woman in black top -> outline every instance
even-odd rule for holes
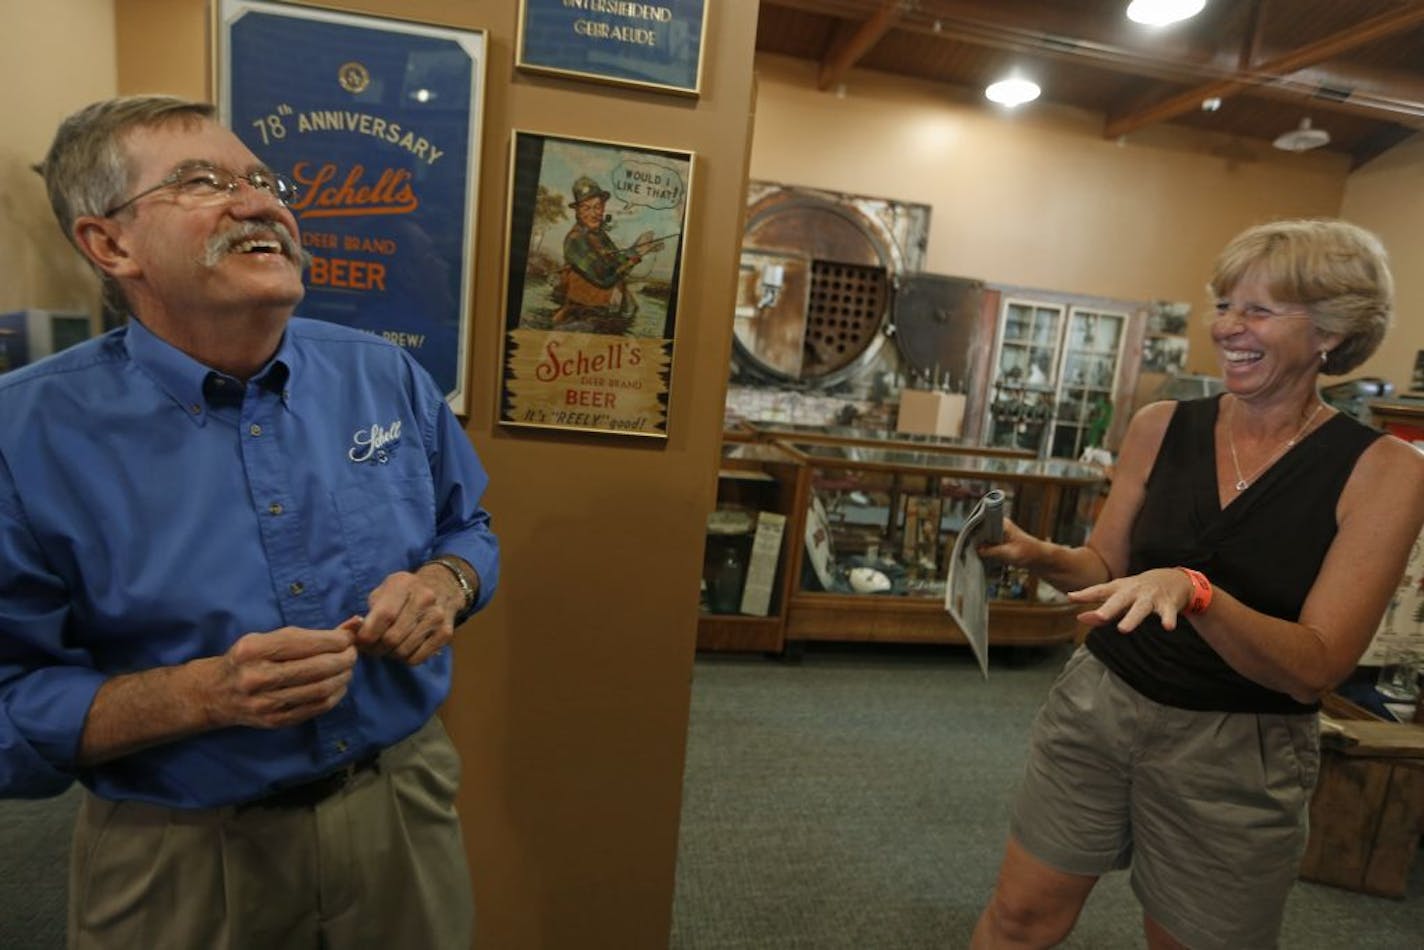
[[[1227,392],[1207,400],[1151,403],[1136,414],[1123,440],[1110,494],[1089,541],[1076,549],[1047,543],[1006,522],[1005,542],[980,553],[1030,570],[1089,607],[1078,619],[1095,627],[1060,677],[1034,724],[1030,755],[996,889],[974,932],[974,948],[1051,946],[1067,935],[1099,874],[1129,865],[1150,948],[1275,946],[1285,901],[1305,846],[1307,811],[1318,768],[1318,700],[1353,670],[1380,620],[1424,519],[1424,454],[1362,425],[1320,402],[1317,376],[1351,372],[1375,351],[1391,319],[1393,288],[1384,250],[1372,234],[1342,221],[1283,221],[1250,229],[1231,241],[1217,260],[1209,287],[1217,302],[1211,331]]]

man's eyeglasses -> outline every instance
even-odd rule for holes
[[[267,193],[286,207],[298,197],[299,189],[287,176],[267,169],[257,169],[242,176],[229,170],[206,162],[197,162],[180,166],[156,184],[136,194],[105,212],[104,217],[111,217],[148,195],[167,188],[175,189],[179,195],[196,203],[205,203],[217,200],[224,200],[234,195],[240,182],[245,182],[253,188]]]
[[[1269,320],[1288,318],[1307,318],[1311,315],[1303,308],[1294,308],[1274,310],[1263,305],[1250,303],[1234,306],[1230,301],[1218,300],[1215,304],[1215,318],[1225,317],[1234,312],[1244,320],[1253,323]]]

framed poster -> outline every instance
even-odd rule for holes
[[[303,247],[313,258],[306,274],[307,295],[296,311],[301,316],[329,320],[381,336],[405,348],[436,379],[456,413],[467,412],[473,263],[486,55],[485,33],[256,0],[217,0],[218,84],[220,117],[265,164],[290,176],[301,190],[290,207],[300,226]]]
[[[509,235],[506,244],[505,340],[498,419],[508,425],[574,429],[666,438],[686,214],[694,156],[690,152],[515,131],[512,142]]]
[[[619,2],[615,0],[521,0],[516,47],[516,65],[523,69],[696,96],[700,91],[702,54],[706,25],[708,0],[657,0],[653,2]]]

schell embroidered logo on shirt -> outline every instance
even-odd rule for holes
[[[348,451],[348,457],[352,462],[359,463],[373,461],[382,464],[386,463],[399,441],[401,429],[401,420],[395,420],[386,427],[375,423],[368,429],[357,430],[353,436],[353,445]]]

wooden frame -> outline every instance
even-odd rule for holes
[[[214,0],[216,85],[221,118],[265,164],[291,177],[302,190],[290,207],[302,228],[302,243],[313,259],[307,275],[308,292],[297,314],[343,324],[395,341],[428,370],[456,413],[467,414],[476,220],[487,49],[486,33],[262,0]]]
[[[506,243],[504,340],[497,419],[503,425],[566,429],[666,438],[685,231],[694,155],[689,152],[515,130],[512,140],[508,238]]]
[[[655,3],[599,4],[566,0],[521,0],[516,45],[516,66],[525,70],[693,96],[699,95],[708,0],[659,0]]]

